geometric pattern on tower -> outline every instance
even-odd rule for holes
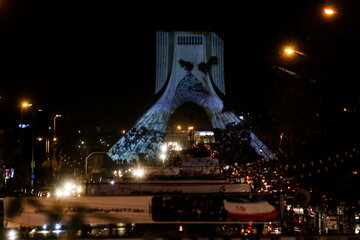
[[[209,94],[206,90],[202,82],[195,77],[190,71],[189,73],[187,73],[185,77],[179,82],[175,92],[174,100],[179,106],[185,103],[189,102],[193,102],[201,106],[203,106],[206,99]]]

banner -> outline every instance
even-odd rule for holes
[[[107,196],[105,197],[72,197],[60,199],[53,198],[29,197],[6,197],[4,200],[4,208],[5,212],[4,221],[4,227],[9,228],[24,226],[41,226],[45,224],[49,224],[49,216],[54,213],[60,215],[59,223],[65,225],[70,222],[71,218],[75,215],[82,215],[84,220],[84,224],[106,224],[123,222],[130,223],[153,223],[150,208],[152,196],[137,196],[117,197]],[[9,216],[10,211],[16,211],[15,216]],[[17,209],[12,209],[15,205]]]
[[[152,200],[152,215],[154,221],[164,222],[168,221],[173,222],[219,222],[223,223],[230,222],[261,222],[270,221],[275,222],[279,221],[280,206],[278,196],[273,194],[217,194],[215,195],[206,194],[202,195],[190,195],[168,196],[154,196]]]
[[[278,195],[270,194],[269,195],[252,193],[244,194],[237,194],[219,193],[213,194],[205,193],[203,194],[179,194],[151,196],[125,196],[73,197],[58,199],[54,198],[34,197],[6,197],[4,200],[4,227],[7,228],[39,226],[46,224],[55,224],[68,225],[76,219],[83,219],[82,224],[107,224],[130,223],[146,224],[147,223],[235,223],[247,221],[257,222],[266,221],[278,222],[280,208]]]
[[[266,221],[274,218],[278,216],[278,214],[274,206],[263,200],[254,201],[246,200],[242,198],[235,199],[231,198],[229,199],[225,199],[223,203],[226,210],[229,218],[236,220],[243,221]]]

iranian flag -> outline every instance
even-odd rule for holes
[[[224,207],[228,214],[228,217],[235,220],[246,221],[266,221],[278,216],[278,214],[274,206],[270,204],[266,201],[262,200],[253,201],[245,199],[227,199],[223,201]]]

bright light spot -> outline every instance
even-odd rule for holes
[[[114,170],[114,176],[118,177],[122,177],[122,170]]]
[[[285,48],[285,50],[284,50],[286,54],[293,54],[294,52],[295,51],[291,48]]]
[[[55,191],[55,195],[58,197],[62,197],[63,195],[63,191],[59,189],[58,189]]]
[[[168,147],[170,150],[181,151],[182,149],[180,145],[179,146],[178,142],[168,142]]]
[[[61,186],[59,187],[55,190],[55,195],[58,197],[63,197],[76,196],[80,196],[81,191],[82,193],[82,189],[81,185],[77,185],[73,182],[70,181],[66,182]]]
[[[182,128],[179,124],[177,127],[178,130],[181,130]]]
[[[179,232],[182,232],[183,230],[183,226],[181,224],[179,227]]]
[[[113,180],[111,180],[110,183],[112,185],[114,185],[115,181]]]
[[[244,120],[244,116],[239,116],[240,121],[241,120]]]
[[[168,145],[164,144],[162,145],[161,146],[161,152],[166,152],[167,150],[167,146]]]
[[[45,230],[47,229],[47,225],[45,224],[41,227]]]
[[[82,192],[82,188],[79,184],[76,188],[76,192],[79,194]]]
[[[32,104],[27,102],[24,102],[21,104],[22,108],[26,108],[32,106]]]
[[[325,14],[328,15],[332,15],[336,12],[335,11],[329,8],[325,8],[324,11]]]
[[[166,154],[162,153],[161,155],[160,153],[160,157],[163,162],[164,162],[164,161],[166,158]]]
[[[213,136],[214,134],[214,132],[212,131],[200,131],[198,132],[199,136]]]
[[[55,229],[57,230],[61,229],[61,224],[55,224]]]
[[[144,176],[144,169],[138,168],[139,169],[135,169],[133,172],[133,175],[136,177],[140,178]]]
[[[71,190],[76,187],[74,183],[70,182],[67,182],[67,184],[66,182],[64,186],[65,190]]]
[[[355,228],[355,234],[359,234],[360,232],[360,226],[358,223]]]
[[[7,234],[9,240],[13,240],[17,239],[17,235],[18,235],[17,231],[13,229],[11,229]]]

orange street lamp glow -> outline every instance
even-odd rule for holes
[[[27,102],[23,102],[21,105],[22,108],[26,108],[32,106],[32,104]]]
[[[285,48],[284,50],[286,54],[290,55],[294,53],[296,51],[291,48]]]
[[[293,47],[286,47],[285,46],[284,51],[287,56],[291,56],[292,55],[295,53],[300,54],[298,55],[306,56],[304,53],[294,49]]]
[[[336,12],[335,11],[329,8],[325,8],[324,11],[325,14],[328,15],[332,15]]]

